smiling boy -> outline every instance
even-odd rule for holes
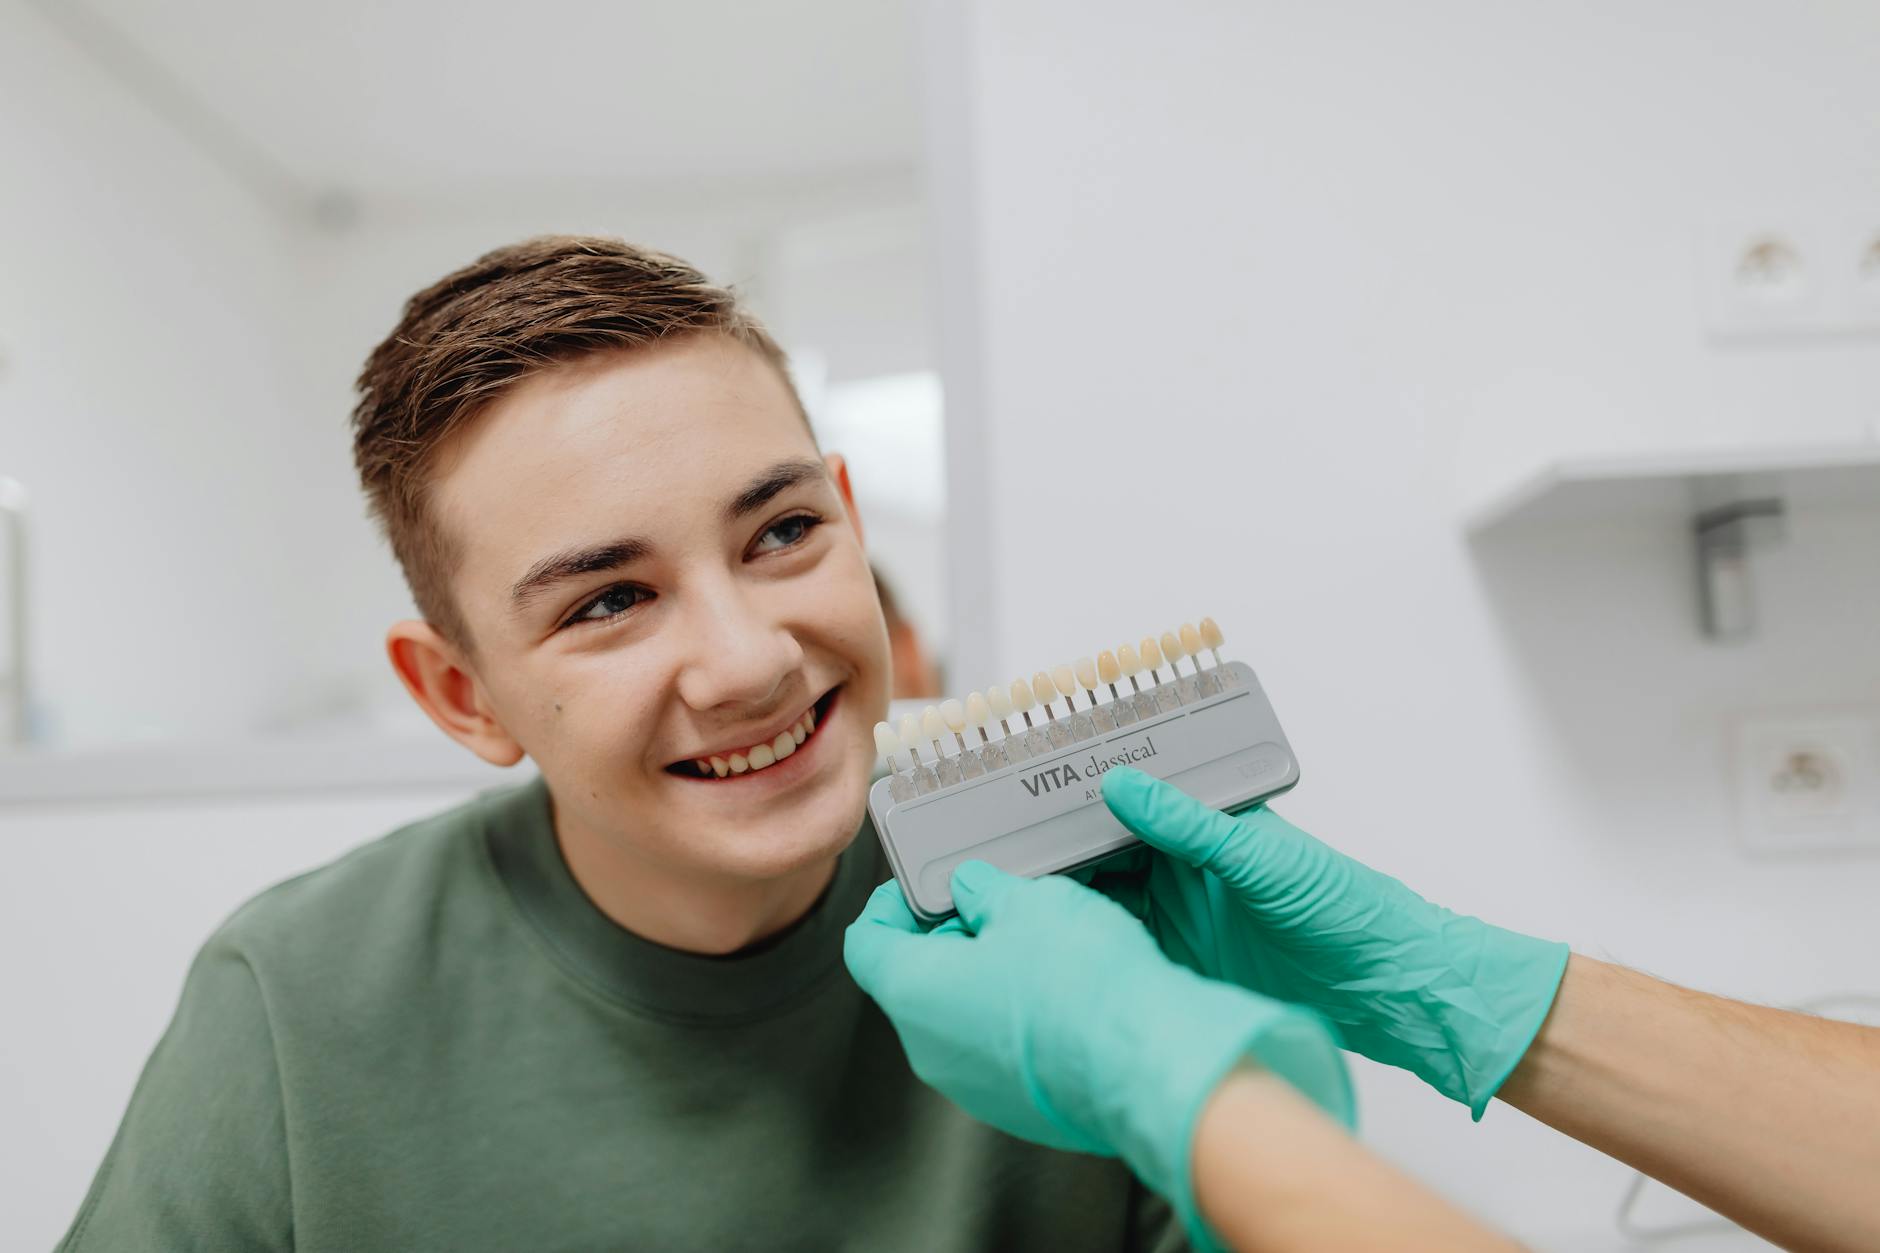
[[[355,460],[422,617],[390,628],[387,653],[407,690],[445,732],[489,762],[534,761],[539,778],[405,828],[254,899],[207,942],[65,1245],[67,1249],[523,1250],[1173,1248],[1182,1244],[1171,1214],[1112,1161],[1031,1147],[978,1124],[913,1078],[892,1029],[842,968],[841,932],[886,873],[863,804],[889,681],[888,642],[843,459],[819,450],[772,341],[730,295],[678,260],[602,238],[546,237],[494,252],[418,294],[364,368],[355,418]]]

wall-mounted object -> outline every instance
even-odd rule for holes
[[[1516,480],[1464,516],[1465,531],[1474,538],[1518,528],[1560,526],[1628,519],[1657,519],[1692,533],[1700,629],[1708,639],[1740,641],[1754,632],[1755,608],[1751,578],[1752,554],[1783,539],[1786,519],[1794,512],[1819,508],[1880,507],[1880,442],[1861,442],[1804,449],[1737,449],[1563,460],[1550,463]]]
[[[1728,209],[1712,217],[1700,236],[1697,279],[1706,332],[1716,341],[1782,341],[1880,333],[1880,215],[1865,196],[1843,200],[1825,195],[1820,201],[1804,206]]]
[[[1732,733],[1732,757],[1739,839],[1746,851],[1781,855],[1880,850],[1880,709],[1763,712],[1737,718]]]

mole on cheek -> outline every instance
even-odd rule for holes
[[[558,713],[562,711],[562,706],[558,701],[553,704],[554,711]]]

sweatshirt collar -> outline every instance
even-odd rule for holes
[[[559,966],[603,996],[640,1013],[674,1022],[734,1024],[780,1014],[832,978],[842,975],[842,935],[876,884],[886,877],[875,831],[866,813],[854,841],[841,855],[831,883],[809,913],[781,935],[741,953],[718,957],[684,952],[645,940],[615,923],[590,900],[569,871],[554,835],[550,794],[541,776],[494,799],[485,835],[496,871],[524,918],[546,941]]]

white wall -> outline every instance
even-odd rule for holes
[[[280,643],[315,592],[301,581],[271,508],[281,495],[270,457],[298,417],[278,383],[278,293],[283,276],[280,232],[255,201],[71,49],[28,5],[6,0],[0,10],[0,351],[0,472],[21,479],[33,496],[31,636],[45,734],[109,725],[117,738],[223,728],[281,688]]]
[[[409,294],[491,247],[548,230],[615,233],[677,253],[747,290],[790,341],[816,350],[838,378],[930,366],[917,186],[906,169],[865,167],[843,174],[697,182],[595,180],[452,200],[361,199],[351,219],[323,226],[237,184],[18,0],[0,0],[0,471],[32,492],[30,627],[37,739],[58,746],[89,746],[141,739],[218,741],[375,707],[396,710],[407,705],[380,653],[384,626],[410,608],[400,574],[368,522],[350,459],[352,379]],[[855,268],[871,270],[866,300],[830,299]],[[850,266],[859,239],[868,265]]]
[[[1733,849],[1724,737],[1733,710],[1880,703],[1880,513],[1803,518],[1761,571],[1769,629],[1744,648],[1707,646],[1696,635],[1686,539],[1657,527],[1605,524],[1464,543],[1458,507],[1515,466],[1567,453],[1860,438],[1875,416],[1880,347],[1873,339],[1722,349],[1701,336],[1692,252],[1709,209],[1778,192],[1821,200],[1880,176],[1880,10],[1853,4],[1516,5],[1444,0],[1432,4],[1091,6],[1057,0],[929,6],[942,168],[942,324],[952,431],[978,433],[949,463],[974,467],[951,507],[983,512],[990,551],[971,553],[992,606],[987,682],[1209,612],[1265,680],[1305,766],[1287,815],[1444,902],[1702,987],[1780,1003],[1848,987],[1880,991],[1871,911],[1880,860],[1754,862]],[[1500,1108],[1480,1126],[1396,1072],[1361,1073],[1366,1135],[1383,1151],[1495,1222],[1544,1249],[1617,1247],[1608,1218],[1628,1172]]]

